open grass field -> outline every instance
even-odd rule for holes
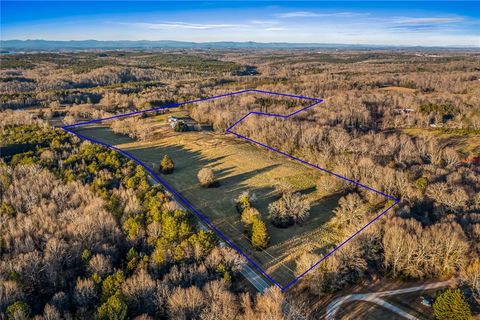
[[[94,125],[74,129],[81,134],[126,150],[156,171],[159,167],[159,163],[166,153],[175,161],[175,170],[173,174],[160,176],[200,212],[206,216],[215,226],[246,253],[278,282],[284,286],[298,275],[295,264],[295,259],[308,250],[320,253],[339,240],[334,238],[325,227],[325,223],[329,221],[340,196],[323,197],[316,191],[315,184],[320,175],[324,173],[292,161],[279,154],[258,147],[248,142],[236,138],[231,135],[208,132],[191,132],[177,133],[167,127],[156,127],[153,138],[145,142],[135,141],[131,138],[113,133],[107,125]],[[297,225],[284,229],[277,228],[268,222],[268,205],[278,198],[274,186],[281,181],[287,181],[297,190],[307,195],[312,207],[308,221],[302,226]],[[270,241],[268,248],[262,251],[257,251],[252,248],[239,214],[235,208],[234,199],[244,191],[248,191],[255,194],[257,199],[253,204],[261,213],[267,224]],[[201,188],[198,182],[197,173],[204,165],[214,168],[220,185],[214,188]],[[160,119],[154,119],[155,124]]]
[[[459,152],[466,155],[476,155],[480,154],[480,134],[462,134],[461,132],[457,133],[453,130],[450,132],[446,130],[438,129],[428,129],[430,130],[415,128],[410,128],[408,129],[403,129],[403,132],[411,136],[418,137],[433,137],[439,139],[441,144],[450,146],[455,149]]]

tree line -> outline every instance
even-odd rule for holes
[[[181,211],[159,186],[149,186],[145,171],[133,162],[103,147],[84,142],[59,130],[37,124],[9,124],[2,133],[2,141],[20,144],[35,138],[44,143],[2,159],[0,166],[1,205],[0,210],[0,313],[6,317],[18,319],[35,316],[39,319],[64,319],[90,317],[101,319],[124,319],[138,316],[143,319],[156,318],[190,319],[194,318],[211,319],[251,318],[252,314],[278,319],[283,317],[282,306],[284,299],[279,290],[272,289],[255,297],[238,289],[236,283],[245,261],[231,249],[218,247],[216,237],[212,232],[198,231],[194,218],[187,212]]]

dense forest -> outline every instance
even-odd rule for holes
[[[381,278],[402,281],[421,281],[454,278],[473,311],[480,309],[480,86],[478,54],[455,52],[315,52],[304,50],[194,51],[183,52],[117,52],[2,55],[0,82],[2,159],[0,165],[0,318],[22,319],[35,316],[39,319],[81,318],[118,319],[130,318],[215,319],[294,319],[295,308],[284,309],[286,296],[306,317],[318,318],[322,312],[307,302],[329,297],[364,281]],[[225,93],[248,88],[276,91],[326,99],[320,105],[286,121],[251,117],[234,129],[240,133],[401,199],[399,205],[384,219],[378,221],[320,265],[284,295],[274,287],[261,294],[253,294],[240,273],[246,262],[232,249],[222,246],[214,233],[201,230],[193,214],[181,210],[161,187],[151,185],[144,169],[115,151],[80,140],[55,126]],[[197,121],[211,124],[219,135],[247,111],[290,113],[300,107],[299,102],[246,95],[183,107]],[[332,226],[339,235],[349,236],[371,219],[368,209],[389,206],[375,194],[326,176],[317,182],[317,190],[342,194]],[[132,118],[117,128],[139,139],[146,139],[142,118]],[[321,257],[308,251],[297,264],[298,270],[305,270]],[[278,212],[281,203],[276,203],[271,212]],[[304,219],[299,208],[298,221]]]
[[[250,318],[253,313],[275,318],[281,317],[283,298],[279,290],[273,289],[255,298],[234,285],[245,262],[233,249],[220,247],[214,232],[199,230],[195,219],[187,212],[180,210],[159,186],[150,186],[144,169],[112,150],[80,140],[42,122],[20,124],[17,118],[14,123],[2,127],[2,141],[8,146],[21,146],[24,150],[15,149],[12,155],[4,157],[0,165],[2,200],[0,210],[1,231],[0,246],[0,305],[3,316],[14,319],[24,319],[37,314],[39,319],[81,318],[122,319],[127,317],[189,319],[196,317],[214,319]]]

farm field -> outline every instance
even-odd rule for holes
[[[74,129],[78,133],[115,146],[127,151],[139,159],[157,172],[159,163],[166,153],[175,161],[175,170],[173,174],[160,176],[200,212],[274,278],[281,285],[288,284],[301,270],[296,270],[295,259],[307,251],[323,253],[339,240],[330,232],[325,224],[331,219],[340,195],[322,197],[316,190],[315,184],[322,172],[291,161],[283,156],[260,148],[252,144],[228,135],[209,132],[175,132],[168,127],[156,127],[154,137],[144,142],[136,141],[125,136],[113,133],[107,125],[91,125]],[[267,223],[270,240],[268,248],[262,251],[257,251],[252,248],[244,226],[240,220],[240,216],[235,207],[234,201],[243,191],[248,191],[256,196],[253,206],[258,209],[267,222],[268,213],[268,205],[279,197],[275,191],[275,184],[286,182],[307,196],[311,206],[310,217],[304,225],[280,229]],[[214,168],[220,185],[214,188],[201,188],[198,182],[197,173],[204,165]]]

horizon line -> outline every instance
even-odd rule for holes
[[[44,39],[41,38],[37,39],[0,39],[0,42],[10,42],[14,41],[23,42],[32,42],[36,41],[51,42],[60,42],[69,43],[76,42],[112,42],[116,43],[127,42],[133,43],[138,42],[173,42],[186,44],[191,43],[200,45],[211,44],[231,43],[236,44],[248,44],[271,45],[302,45],[306,47],[311,46],[320,45],[324,46],[328,45],[335,46],[355,46],[378,47],[389,47],[412,48],[467,48],[471,49],[476,48],[480,48],[480,44],[462,45],[421,45],[399,44],[383,44],[361,43],[341,43],[319,42],[292,42],[286,41],[266,42],[249,40],[245,41],[226,40],[212,41],[176,40],[168,39],[148,40],[144,39],[136,40],[109,40],[87,39],[74,39],[64,40]]]

